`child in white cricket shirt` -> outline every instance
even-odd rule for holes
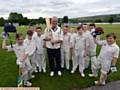
[[[86,38],[86,47],[87,51],[86,54],[88,54],[84,57],[85,59],[85,68],[86,70],[89,66],[90,62],[90,56],[89,58],[90,54],[89,52],[90,50],[90,46],[91,38],[93,38],[89,30],[88,24],[82,24],[83,29],[84,31],[84,35]]]
[[[98,69],[102,70],[101,71],[100,78],[98,81],[95,81],[96,86],[97,85],[105,85],[105,84],[107,77],[108,72],[109,74],[110,68],[112,72],[113,72],[117,71],[116,66],[117,60],[119,56],[119,47],[116,43],[116,35],[113,33],[108,33],[110,34],[106,35],[106,40],[102,40],[98,41],[99,40],[95,39],[96,44],[101,45],[102,47],[100,51],[100,53],[96,61],[96,63],[94,69],[95,70],[96,68],[96,74]]]
[[[69,27],[68,26],[64,26],[63,37],[63,41],[61,45],[61,67],[64,68],[64,65],[68,71],[70,68],[70,38]]]
[[[35,52],[36,48],[34,39],[32,38],[33,34],[33,30],[28,30],[27,33],[27,37],[24,41],[25,45],[26,43],[27,49],[27,53],[29,53],[29,57],[31,64],[33,68],[33,71],[36,72],[37,72],[37,60],[35,59],[36,55],[35,57]]]
[[[32,84],[32,83],[28,81],[32,78],[34,78],[34,76],[32,74],[32,66],[31,66],[29,58],[28,59],[27,47],[24,43],[24,39],[22,34],[20,33],[19,32],[16,36],[16,44],[14,44],[12,48],[12,46],[5,46],[6,49],[8,49],[8,51],[14,51],[16,55],[17,59],[16,63],[18,66],[21,73],[21,76],[24,82],[24,85],[27,86],[31,86]]]
[[[45,54],[44,42],[44,38],[45,38],[43,33],[42,32],[42,28],[41,27],[37,27],[36,30],[37,34],[34,38],[36,47],[36,55],[37,63],[39,68],[39,72],[41,72],[43,69],[43,72],[46,72],[46,67]]]
[[[79,71],[82,77],[85,77],[84,71],[85,67],[84,63],[85,63],[84,57],[86,54],[85,50],[86,52],[86,38],[83,34],[84,30],[83,32],[83,27],[81,26],[80,25],[77,29],[78,31],[77,35],[73,38],[72,43],[73,43],[72,46],[73,44],[74,56],[75,56],[73,60],[73,67],[71,73],[74,73],[76,70],[79,64]]]

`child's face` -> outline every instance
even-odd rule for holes
[[[107,38],[107,43],[110,45],[116,42],[116,38],[115,40],[112,36],[108,37]]]
[[[38,36],[42,34],[42,30],[41,29],[37,29],[37,34]]]
[[[88,30],[88,25],[83,25],[84,31]]]
[[[79,34],[82,34],[83,32],[82,28],[81,30],[80,28],[78,31]]]
[[[28,35],[28,40],[32,40],[32,36]]]
[[[90,29],[94,29],[96,27],[92,26],[89,26]]]
[[[67,33],[69,31],[68,28],[64,27],[64,33]]]
[[[24,41],[24,38],[22,36],[17,39],[16,38],[16,42],[19,44],[17,45],[22,45]]]

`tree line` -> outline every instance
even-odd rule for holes
[[[104,16],[96,16],[92,17],[78,18],[73,18],[69,19],[68,16],[63,16],[63,18],[59,18],[58,24],[59,22],[60,24],[63,23],[69,23],[67,22],[72,23],[85,23],[89,22],[92,23],[90,22],[96,23],[109,22],[107,23],[120,22],[120,15],[110,15],[106,16],[102,15]],[[41,17],[40,17],[37,19],[30,19],[26,17],[25,17],[20,13],[15,12],[11,12],[8,17],[8,19],[4,19],[2,16],[0,19],[0,26],[4,26],[5,23],[18,23],[20,25],[32,25],[41,24],[45,24],[45,18]]]
[[[20,25],[32,25],[41,24],[45,24],[45,18],[41,17],[40,17],[37,19],[30,19],[26,17],[22,17],[24,16],[20,13],[15,12],[11,12],[9,15],[8,19],[7,20],[2,17],[0,19],[0,26],[4,26],[5,23],[18,23]],[[68,16],[64,16],[63,18],[59,18],[59,23],[68,23]]]

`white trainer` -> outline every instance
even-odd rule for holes
[[[85,74],[83,73],[81,73],[81,77],[85,77]]]
[[[32,83],[28,81],[25,83],[24,84],[24,85],[29,87],[32,86]]]
[[[39,68],[38,66],[38,71],[41,72],[42,71],[40,66]]]
[[[54,76],[54,72],[52,72],[54,71],[50,72],[50,76],[53,77]]]
[[[35,78],[35,75],[33,75],[32,74],[31,79]]]
[[[44,74],[46,71],[46,69],[44,67],[43,70]]]
[[[72,70],[71,73],[72,74],[76,71]]]
[[[88,74],[89,77],[97,77],[97,75],[92,74]]]
[[[35,73],[38,73],[37,69],[35,69]]]
[[[58,76],[61,76],[62,75],[61,71],[58,71]]]
[[[95,85],[100,85],[104,86],[106,84],[105,81],[102,83],[101,83],[98,81],[94,81]]]

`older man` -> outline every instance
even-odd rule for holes
[[[50,67],[50,75],[51,77],[54,76],[55,66],[56,65],[59,77],[60,76],[62,75],[61,70],[61,54],[60,50],[61,44],[63,40],[63,33],[59,26],[58,25],[58,18],[55,16],[53,16],[51,20],[51,28],[49,29],[50,28],[46,28],[45,33],[45,38],[47,50],[49,63]]]

